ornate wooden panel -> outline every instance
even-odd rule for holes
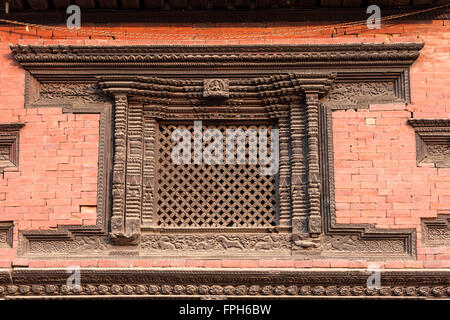
[[[20,232],[21,253],[29,257],[50,255],[95,256],[115,255],[180,257],[194,255],[204,257],[289,257],[322,258],[343,257],[350,259],[363,256],[368,259],[387,258],[414,259],[416,254],[415,230],[386,230],[367,225],[340,225],[335,221],[331,111],[336,109],[363,108],[373,101],[409,101],[409,66],[417,57],[423,44],[353,44],[349,45],[168,47],[136,46],[93,47],[73,46],[62,47],[16,46],[12,48],[16,59],[28,70],[25,107],[65,106],[65,111],[99,112],[103,115],[99,191],[103,205],[98,212],[98,224],[91,227],[62,226],[56,231]],[[175,144],[169,137],[177,129],[184,128],[189,133],[200,120],[204,126],[221,135],[229,129],[277,129],[279,160],[275,174],[261,174],[259,165],[234,163],[177,165],[169,155]],[[74,82],[90,89],[77,90]],[[111,192],[111,201],[104,197]]]

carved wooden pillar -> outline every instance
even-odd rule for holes
[[[306,224],[307,220],[307,215],[308,209],[305,200],[305,171],[303,151],[304,151],[304,139],[305,125],[303,108],[299,99],[291,102],[290,108],[291,116],[290,120],[291,124],[291,166],[292,182],[290,186],[291,188],[292,202],[292,232],[295,239],[301,239],[309,237]]]
[[[152,113],[149,112],[144,115],[144,152],[143,175],[143,193],[142,216],[142,222],[144,226],[151,226],[153,223],[154,205],[153,200],[155,169],[155,139],[157,123]]]
[[[142,163],[142,106],[128,106],[128,100],[126,94],[115,94],[114,142],[113,177],[112,195],[113,201],[111,223],[111,239],[115,244],[124,245],[137,244],[139,240],[140,216],[141,183],[140,179]]]
[[[128,108],[128,132],[127,147],[126,184],[127,191],[126,194],[125,217],[125,235],[137,235],[140,233],[141,215],[142,183],[141,179],[142,175],[143,153],[143,107],[141,103],[140,105],[130,105]]]
[[[308,229],[311,236],[316,236],[322,232],[322,223],[320,213],[320,180],[319,157],[319,96],[318,92],[305,90],[306,98],[307,137],[308,145],[307,161],[308,165],[308,179],[307,183],[308,187],[308,200],[309,208]]]
[[[279,198],[279,224],[281,227],[285,226],[289,226],[290,222],[291,210],[291,205],[290,176],[289,132],[289,119],[288,115],[280,117],[278,120],[279,128],[279,146],[280,150],[279,167],[279,184],[278,188]]]
[[[126,151],[127,129],[127,107],[128,103],[126,94],[115,94],[114,117],[114,156],[113,163],[112,194],[113,202],[112,206],[111,229],[112,238],[113,236],[124,232],[125,191],[125,183]]]

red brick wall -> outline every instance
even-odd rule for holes
[[[335,167],[337,218],[337,223],[371,223],[380,228],[416,228],[418,241],[418,259],[424,261],[425,266],[439,265],[450,260],[450,247],[425,248],[421,246],[421,218],[434,217],[439,213],[450,213],[450,169],[444,168],[418,167],[416,162],[415,130],[407,124],[407,119],[411,117],[412,106],[401,104],[391,104],[389,105],[371,105],[369,110],[349,111],[337,111],[333,113],[333,132],[335,156]]]
[[[372,223],[381,228],[416,228],[418,235],[418,261],[378,261],[379,268],[437,268],[450,267],[450,247],[422,247],[420,219],[450,212],[450,170],[416,166],[414,130],[405,121],[413,115],[417,118],[450,118],[450,21],[416,21],[393,25],[370,31],[362,27],[345,30],[341,29],[331,38],[331,30],[299,32],[295,24],[267,23],[263,24],[183,25],[169,27],[133,25],[108,26],[108,31],[160,33],[161,40],[128,40],[94,36],[92,41],[87,34],[33,29],[26,31],[24,27],[0,26],[0,123],[25,122],[26,126],[20,131],[20,151],[19,168],[6,170],[0,181],[0,221],[15,221],[13,249],[0,249],[0,267],[9,267],[13,264],[27,264],[31,267],[50,267],[74,265],[108,267],[152,266],[159,267],[278,267],[291,268],[332,267],[355,268],[367,267],[368,261],[324,260],[295,261],[291,260],[142,260],[79,260],[27,261],[16,257],[18,230],[55,228],[59,224],[93,224],[95,220],[98,133],[98,115],[83,115],[63,114],[60,108],[24,109],[24,70],[14,61],[8,43],[36,44],[179,44],[276,44],[375,42],[426,42],[419,58],[411,67],[412,104],[371,105],[368,110],[334,111],[333,116],[333,134],[335,155],[337,222],[350,223]],[[92,30],[105,28],[102,26],[91,26]],[[210,36],[214,33],[223,35]]]

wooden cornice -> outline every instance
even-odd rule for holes
[[[372,272],[363,269],[343,270],[278,270],[272,269],[250,270],[241,270],[207,269],[203,270],[158,268],[150,269],[117,269],[93,268],[79,269],[82,276],[81,286],[67,286],[68,269],[50,269],[16,268],[0,270],[0,297],[7,299],[43,298],[50,299],[92,298],[113,299],[132,297],[137,298],[208,298],[235,299],[250,298],[254,299],[301,298],[344,298],[348,299],[364,297],[378,299],[406,298],[425,299],[448,299],[450,295],[450,270],[379,270],[382,284],[378,287],[367,287],[367,281]]]

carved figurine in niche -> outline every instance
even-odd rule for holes
[[[229,97],[229,84],[228,79],[205,79],[204,81],[204,85],[203,96],[206,98],[220,98],[224,99]]]

